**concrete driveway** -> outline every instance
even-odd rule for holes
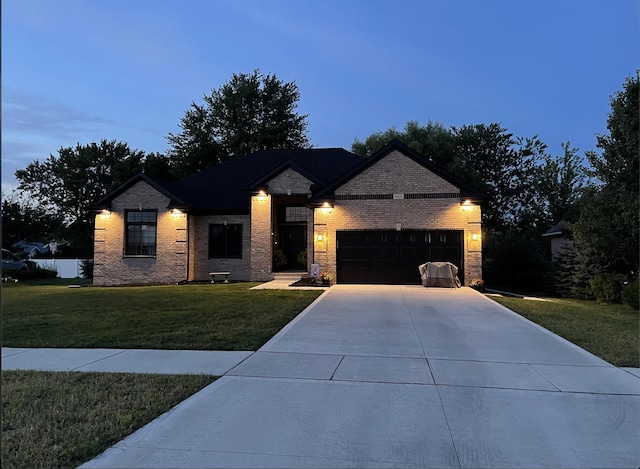
[[[427,289],[417,286],[336,286],[329,290],[257,352],[229,371],[226,375],[82,467],[636,467],[640,466],[640,377],[613,366],[469,289]]]

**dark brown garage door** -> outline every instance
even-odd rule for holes
[[[448,261],[459,267],[459,278],[463,277],[462,252],[463,231],[338,231],[336,235],[337,245],[337,283],[406,284],[420,284],[418,266],[424,262]]]

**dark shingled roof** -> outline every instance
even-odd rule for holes
[[[136,175],[100,200],[91,205],[94,210],[109,208],[111,200],[125,191],[139,181],[144,181],[171,199],[169,208],[189,209],[195,212],[214,213],[246,212],[250,211],[250,195],[246,190],[266,182],[270,179],[288,168],[292,168],[319,186],[326,186],[362,162],[362,158],[341,148],[319,149],[268,150],[256,152],[175,181],[166,181],[144,174]]]
[[[314,183],[323,186],[329,184],[362,161],[361,157],[340,148],[321,149],[269,150],[256,152],[181,179],[170,184],[170,190],[180,195],[193,210],[209,212],[246,211],[250,210],[250,196],[245,190],[260,185],[290,167],[309,179]]]
[[[197,213],[248,213],[250,209],[250,195],[274,177],[289,168],[293,169],[311,181],[314,194],[310,202],[315,203],[322,197],[332,197],[335,189],[360,173],[393,150],[397,149],[446,180],[460,188],[462,197],[481,200],[486,196],[476,191],[462,180],[434,164],[396,139],[370,157],[365,159],[341,148],[312,149],[274,150],[259,151],[183,178],[176,181],[169,182],[144,174],[138,174],[90,206],[93,210],[110,209],[110,201],[140,181],[146,182],[171,200],[167,208],[185,209]]]

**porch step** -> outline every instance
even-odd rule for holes
[[[277,273],[273,273],[274,279],[274,280],[285,281],[291,281],[292,283],[302,278],[303,276],[308,275],[306,272],[275,272]]]

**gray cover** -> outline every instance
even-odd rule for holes
[[[418,267],[422,280],[422,285],[426,287],[444,287],[457,288],[461,286],[461,284],[457,276],[458,268],[454,264],[447,262],[428,262]]]

